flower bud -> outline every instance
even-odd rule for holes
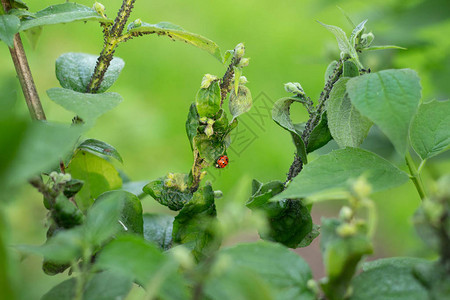
[[[142,20],[138,18],[139,19],[137,19],[133,22],[134,26],[132,27],[136,28],[142,26]]]
[[[52,171],[49,175],[50,178],[54,181],[56,181],[58,176],[58,173],[54,171]]]
[[[61,181],[65,183],[71,180],[72,178],[71,179],[71,174],[63,174],[61,178]]]
[[[250,59],[248,58],[242,58],[239,64],[238,63],[238,67],[243,68],[243,67],[247,67],[249,64]]]
[[[223,192],[219,190],[215,191],[214,192],[214,198],[218,199],[223,197]]]
[[[237,45],[234,50],[235,51],[234,54],[235,58],[240,59],[242,59],[244,57],[245,53],[245,47],[243,43],[241,43]]]
[[[245,76],[241,76],[239,79],[239,85],[245,85],[248,81],[246,77]]]
[[[95,11],[103,16],[105,11],[105,6],[102,4],[98,2],[95,2],[93,6],[93,8]]]
[[[344,237],[348,237],[353,236],[356,234],[357,230],[356,226],[353,224],[348,223],[344,223],[342,224],[336,228],[336,232],[339,236]]]
[[[190,251],[185,247],[180,245],[169,250],[171,251],[169,252],[175,260],[180,264],[180,266],[186,269],[191,269],[195,267],[195,263]]]
[[[210,124],[208,121],[208,124],[205,129],[204,132],[208,137],[212,136],[214,133],[213,127],[212,125],[214,124]]]
[[[350,207],[346,206],[343,206],[340,211],[339,214],[339,218],[344,221],[349,221],[353,216],[353,211]]]
[[[306,285],[309,290],[314,292],[314,294],[319,295],[320,291],[317,283],[314,279],[310,279],[308,280]]]
[[[364,198],[368,197],[371,193],[372,192],[372,188],[371,186],[364,177],[359,177],[353,184],[352,188],[358,198]]]
[[[289,82],[284,85],[286,91],[290,93],[293,93],[299,95],[304,95],[304,91],[300,83],[296,82]]]
[[[214,81],[218,80],[218,77],[214,75],[209,74],[205,74],[202,80],[201,84],[201,88],[205,88],[203,89],[209,88],[209,87]]]
[[[164,186],[167,187],[173,187],[174,185],[174,181],[170,178],[166,178],[164,181]]]
[[[367,34],[362,34],[361,39],[361,45],[364,47],[369,47],[372,43],[374,39],[374,36],[372,32],[371,32]]]

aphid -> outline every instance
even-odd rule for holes
[[[223,168],[227,166],[229,161],[228,157],[225,155],[223,155],[219,157],[216,161],[215,167],[218,168]]]

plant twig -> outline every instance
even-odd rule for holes
[[[104,36],[105,34],[104,46],[100,55],[97,60],[97,63],[90,81],[87,88],[86,92],[91,93],[96,93],[100,87],[103,80],[106,72],[113,58],[115,50],[119,44],[125,40],[122,36],[123,29],[129,17],[134,4],[135,0],[123,0],[122,5],[114,22],[111,29],[104,27]]]
[[[231,88],[233,81],[234,71],[234,67],[240,63],[242,57],[235,56],[232,59],[226,71],[223,76],[220,80],[221,98],[221,106],[223,105],[223,101],[231,90]],[[200,182],[203,177],[202,170],[205,166],[205,161],[199,154],[198,150],[194,149],[194,162],[191,170],[192,178],[192,183],[190,187],[191,191],[194,192],[198,189]]]
[[[334,85],[339,79],[342,75],[342,71],[343,61],[340,60],[337,65],[333,73],[325,84],[324,89],[321,94],[319,98],[318,103],[315,110],[310,116],[309,120],[307,122],[304,130],[301,137],[306,148],[308,145],[310,136],[312,131],[318,125],[323,111],[325,107],[325,104],[329,97],[332,89]],[[300,173],[303,167],[303,162],[300,156],[296,154],[288,172],[286,181],[290,181]]]
[[[46,120],[46,117],[40,101],[27,59],[21,39],[18,32],[14,37],[14,47],[9,49],[22,89],[30,114],[33,119],[40,120]],[[6,13],[11,9],[11,5],[9,0],[1,0],[2,5]]]
[[[231,86],[234,74],[234,67],[238,65],[240,63],[241,59],[241,58],[234,56],[236,57],[233,57],[224,75],[221,79],[220,81],[221,97],[221,107],[223,104],[223,102],[227,95],[231,90]]]
[[[422,201],[426,198],[426,196],[423,184],[414,162],[409,151],[408,150],[405,157],[406,163],[410,172],[411,177],[410,178],[413,182],[417,190]]]

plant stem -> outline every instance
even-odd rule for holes
[[[129,17],[134,4],[135,0],[123,0],[122,5],[114,22],[110,30],[105,27],[104,31],[105,37],[105,41],[103,49],[100,55],[97,60],[97,63],[95,69],[88,86],[86,92],[91,93],[96,93],[100,87],[103,80],[106,72],[113,58],[115,50],[120,43],[126,39],[122,39],[122,33],[125,25]]]
[[[198,151],[199,150],[194,149],[194,162],[193,166],[191,170],[192,176],[192,183],[190,187],[191,192],[193,193],[198,190],[202,177],[202,170],[204,166],[204,160],[200,155]]]
[[[424,187],[419,173],[418,172],[414,162],[409,151],[408,150],[405,157],[406,163],[410,172],[411,177],[410,177],[414,184],[418,192],[421,199],[423,201],[426,197]]]
[[[303,132],[301,137],[306,148],[309,142],[310,135],[313,130],[318,124],[325,106],[326,100],[328,99],[334,84],[338,81],[342,74],[343,61],[340,60],[333,73],[328,80],[325,85],[324,89],[321,94],[318,101],[315,112],[311,113],[309,119],[306,124],[305,130]],[[296,154],[288,172],[286,182],[290,181],[300,173],[303,167],[304,162],[302,160],[300,156]]]
[[[40,101],[27,59],[21,39],[18,32],[14,37],[14,47],[9,49],[22,89],[30,114],[32,119],[41,120],[46,120],[46,117]],[[11,8],[9,0],[1,0],[2,6],[7,13]]]
[[[223,104],[223,102],[226,97],[231,90],[231,86],[234,73],[234,67],[238,65],[242,59],[235,56],[236,57],[233,57],[224,75],[221,79],[220,81],[221,97],[221,107]]]

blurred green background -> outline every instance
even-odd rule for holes
[[[251,58],[250,66],[244,69],[254,100],[254,109],[243,117],[228,153],[230,165],[222,170],[211,169],[208,176],[215,188],[223,191],[225,196],[218,203],[220,217],[220,206],[227,201],[245,202],[249,196],[251,179],[256,178],[264,182],[277,179],[283,181],[293,158],[294,150],[290,136],[271,120],[271,106],[277,99],[286,95],[283,84],[289,81],[299,81],[310,98],[316,99],[323,87],[323,75],[328,63],[339,55],[334,37],[315,20],[339,26],[350,33],[351,28],[337,6],[342,7],[356,23],[369,18],[366,27],[375,34],[374,45],[393,44],[406,47],[408,51],[394,51],[374,52],[363,55],[363,63],[374,71],[386,68],[414,68],[422,78],[423,100],[447,99],[450,92],[450,2],[446,0],[411,1],[399,0],[364,1],[300,0],[276,1],[264,0],[231,1],[181,0],[151,1],[137,0],[130,21],[139,18],[148,23],[167,21],[177,24],[189,31],[203,35],[218,43],[222,50],[233,49],[238,42],[245,42],[247,56]],[[124,100],[118,107],[100,118],[85,137],[100,139],[116,147],[124,159],[123,167],[118,165],[132,180],[151,180],[171,172],[188,172],[193,160],[184,126],[190,104],[193,100],[204,74],[209,73],[221,76],[225,70],[213,57],[198,49],[157,36],[143,36],[121,45],[115,54],[127,63],[117,82],[110,90],[121,94]],[[73,115],[49,100],[45,91],[59,85],[54,73],[54,62],[59,55],[68,52],[83,52],[97,54],[101,51],[103,38],[100,26],[94,22],[50,26],[45,28],[35,49],[23,38],[31,68],[48,120],[69,123]],[[378,207],[379,217],[375,256],[412,255],[425,256],[430,255],[415,234],[410,219],[420,200],[412,184],[374,196]],[[6,221],[11,230],[10,243],[15,244],[42,244],[45,239],[45,212],[40,195],[29,186],[25,186],[6,208]],[[22,263],[17,275],[27,286],[22,295],[24,299],[36,299],[68,275],[46,276],[41,270],[41,258],[28,256]],[[0,97],[17,97],[14,109],[19,114],[28,114],[6,44],[0,44]],[[427,183],[450,167],[445,155],[431,161],[424,175]],[[338,206],[334,202],[314,206],[313,213],[317,223],[322,215],[335,216]],[[397,160],[391,155],[389,143],[383,137],[372,140],[370,147],[387,158]],[[30,10],[34,12],[61,1],[26,0]],[[113,19],[121,4],[119,0],[103,0],[107,15]],[[147,211],[167,211],[148,196],[142,201]],[[320,260],[317,247],[314,253],[304,252],[311,264]],[[300,107],[293,111],[294,120],[300,121],[307,117]],[[94,1],[81,0],[76,2],[91,7]],[[320,275],[320,263],[315,267],[316,275]]]

